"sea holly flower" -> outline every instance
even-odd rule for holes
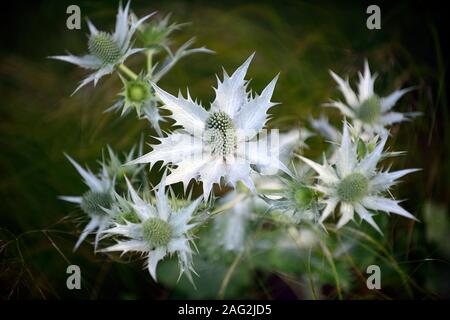
[[[268,142],[268,137],[261,134],[266,123],[268,109],[276,104],[270,101],[278,76],[273,79],[260,95],[253,97],[246,89],[247,84],[244,79],[253,55],[242,66],[237,69],[231,77],[224,72],[224,78],[222,82],[218,81],[216,92],[216,98],[208,111],[192,99],[189,94],[185,99],[180,93],[177,98],[153,84],[156,94],[163,103],[162,107],[172,112],[171,116],[182,129],[171,133],[168,137],[160,138],[161,143],[153,146],[153,151],[129,163],[155,163],[162,160],[164,164],[170,163],[178,166],[167,177],[167,184],[182,182],[186,188],[191,178],[203,182],[203,191],[205,199],[209,197],[213,184],[219,184],[222,176],[229,185],[235,186],[238,181],[242,181],[250,190],[255,190],[254,184],[251,178],[253,172],[264,174],[274,174],[280,169],[287,173],[291,173],[279,158],[279,153],[273,143]],[[274,135],[269,138],[277,139]]]
[[[337,152],[337,157],[335,165],[330,165],[325,158],[322,165],[300,156],[303,161],[318,173],[318,184],[313,188],[323,194],[323,201],[325,205],[319,221],[321,223],[333,213],[338,204],[340,204],[340,219],[337,225],[338,229],[353,220],[355,210],[361,219],[367,222],[378,231],[381,232],[373,218],[374,211],[382,211],[397,214],[417,221],[414,216],[399,205],[400,201],[388,198],[385,195],[398,179],[409,173],[417,171],[419,169],[408,169],[391,172],[378,170],[377,165],[382,158],[392,155],[383,153],[388,134],[383,135],[381,139],[372,151],[367,152],[358,158],[357,144],[351,140],[348,125],[344,124],[341,144]]]
[[[315,222],[318,220],[320,213],[319,211],[320,205],[317,198],[316,191],[306,183],[307,179],[306,177],[295,175],[296,176],[287,178],[279,177],[282,184],[281,188],[264,192],[261,196],[269,205],[269,211],[273,213],[280,214],[284,217],[288,218],[289,221],[297,224],[303,222]]]
[[[279,221],[298,224],[304,222],[317,222],[318,218],[320,214],[319,210],[321,205],[318,201],[317,191],[312,188],[313,181],[312,170],[302,162],[292,160],[298,159],[299,153],[295,152],[290,159],[293,175],[286,177],[279,176],[275,177],[270,177],[272,181],[263,180],[258,182],[258,186],[262,186],[259,196],[267,203],[268,207],[267,212],[271,213],[272,217]]]
[[[175,52],[170,48],[172,43],[169,36],[175,31],[188,24],[186,23],[169,23],[170,17],[170,13],[162,19],[149,21],[151,22],[141,24],[138,28],[136,34],[145,49],[144,52],[147,58],[147,64],[148,72],[147,77],[156,83],[168,72],[173,68],[180,59],[189,55],[199,53],[213,53],[215,52],[204,47],[192,48],[191,47],[195,41],[195,38],[191,38],[178,48]],[[162,49],[166,50],[167,56],[164,60],[153,63],[153,56],[158,53]],[[131,15],[132,21],[136,21],[137,19],[136,15]]]
[[[129,23],[130,18],[129,13],[129,8],[130,2],[128,2],[124,9],[120,4],[119,6],[114,33],[109,33],[104,31],[100,31],[88,20],[87,22],[90,32],[88,43],[88,54],[83,56],[68,55],[64,56],[52,56],[51,58],[68,62],[79,66],[83,68],[95,71],[82,81],[75,91],[75,92],[85,85],[91,82],[97,83],[100,78],[113,72],[116,66],[121,64],[131,55],[144,50],[141,48],[132,48],[132,38],[136,30],[145,20],[149,18],[152,14],[146,16],[136,21],[132,21],[131,26]]]
[[[156,270],[158,262],[168,255],[177,254],[180,268],[180,277],[184,272],[192,282],[191,270],[193,272],[192,259],[193,252],[190,243],[192,239],[190,232],[196,224],[193,220],[193,216],[201,200],[201,197],[192,202],[188,206],[177,208],[172,208],[165,192],[165,177],[163,177],[158,190],[155,195],[156,199],[154,204],[143,200],[137,193],[127,179],[128,188],[131,199],[130,205],[134,210],[138,218],[136,223],[126,220],[124,224],[120,222],[116,223],[112,228],[104,231],[105,237],[115,236],[122,238],[115,244],[100,251],[106,252],[120,251],[123,255],[128,252],[137,252],[146,255],[147,260],[146,265],[151,276],[156,281]]]
[[[367,61],[365,61],[364,74],[359,73],[358,93],[354,92],[349,83],[348,79],[344,80],[332,71],[329,72],[336,82],[345,99],[345,103],[340,101],[333,101],[324,105],[334,107],[340,110],[344,116],[352,119],[353,125],[360,133],[364,131],[370,135],[378,133],[385,133],[387,127],[393,124],[409,120],[421,113],[413,112],[402,113],[391,111],[397,101],[406,93],[412,90],[413,88],[398,89],[386,97],[381,97],[374,92],[374,83],[377,77],[377,74],[372,75]]]
[[[123,84],[123,91],[118,94],[122,97],[110,108],[106,111],[118,110],[122,110],[120,115],[123,115],[132,109],[135,109],[139,118],[141,115],[141,110],[144,105],[155,99],[155,98],[152,94],[152,90],[149,81],[145,79],[143,74],[140,74],[136,79],[130,80],[125,79],[123,76],[119,76]]]
[[[161,48],[163,48],[170,53],[169,45],[171,44],[169,37],[173,32],[182,28],[187,23],[170,23],[171,14],[167,14],[164,18],[158,20],[154,19],[150,22],[141,24],[137,30],[137,37],[142,43],[145,48],[150,49],[157,51]]]
[[[99,241],[101,232],[109,226],[111,222],[111,217],[103,210],[106,208],[110,208],[113,202],[114,179],[109,175],[105,165],[102,165],[102,169],[99,175],[95,175],[88,169],[84,169],[70,157],[65,155],[85,181],[84,182],[90,189],[81,196],[60,196],[59,199],[69,202],[78,204],[84,213],[85,213],[89,216],[90,220],[83,230],[78,240],[75,245],[74,252],[89,234],[97,230],[95,240],[94,246],[96,250]]]
[[[107,109],[106,112],[113,111],[120,111],[122,116],[128,114],[130,110],[134,109],[136,112],[138,117],[147,119],[160,137],[163,135],[159,123],[164,121],[164,118],[160,115],[158,107],[158,100],[154,93],[149,81],[142,73],[135,80],[128,80],[121,76],[120,77],[124,86],[122,92],[118,94],[120,97],[114,104],[114,105]]]

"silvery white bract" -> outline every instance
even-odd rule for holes
[[[340,133],[337,128],[330,124],[328,118],[322,115],[321,117],[316,119],[311,117],[309,120],[311,127],[315,129],[320,135],[329,141],[334,142],[338,142],[340,138]]]
[[[123,8],[119,5],[114,34],[102,31],[98,31],[96,27],[88,20],[87,22],[90,32],[88,44],[89,54],[82,56],[69,55],[63,56],[52,56],[51,58],[68,62],[79,66],[86,69],[96,70],[82,81],[75,91],[75,92],[85,85],[91,82],[97,83],[100,78],[112,72],[116,66],[122,63],[131,55],[144,49],[138,48],[131,48],[132,44],[131,38],[141,23],[152,15],[148,15],[136,21],[132,21],[131,26],[129,23],[129,9],[130,2]]]
[[[364,75],[359,73],[358,93],[356,94],[350,86],[348,79],[344,80],[332,71],[330,71],[331,75],[337,83],[340,90],[344,96],[346,104],[340,101],[332,101],[324,105],[337,108],[341,111],[343,115],[352,119],[353,125],[358,132],[364,131],[370,135],[376,133],[382,133],[386,132],[386,127],[396,123],[406,121],[419,114],[415,112],[403,113],[395,112],[391,110],[399,99],[406,93],[412,90],[411,88],[397,90],[385,97],[378,96],[374,91],[374,83],[378,74],[371,75],[368,63],[366,60],[364,70]]]
[[[383,151],[388,135],[383,136],[372,152],[367,153],[359,160],[357,153],[357,145],[351,140],[348,125],[344,124],[342,139],[340,147],[337,152],[336,164],[330,165],[325,158],[323,166],[303,157],[299,157],[314,170],[318,173],[318,183],[314,188],[325,196],[322,201],[325,205],[319,221],[321,223],[332,213],[339,203],[341,217],[336,227],[340,228],[353,219],[355,210],[362,220],[364,220],[381,233],[373,218],[373,211],[382,211],[399,215],[416,220],[416,218],[400,206],[397,200],[387,198],[383,195],[397,182],[396,180],[419,169],[409,169],[390,172],[377,170],[377,164],[385,155]]]
[[[135,212],[139,221],[138,223],[133,223],[125,220],[125,224],[120,223],[116,223],[114,227],[104,231],[105,236],[119,236],[125,238],[122,240],[118,240],[116,244],[101,250],[104,252],[121,251],[123,255],[128,252],[137,252],[146,255],[147,260],[146,265],[151,276],[156,280],[156,270],[158,262],[169,254],[177,254],[180,267],[180,277],[184,272],[192,282],[191,271],[194,271],[192,265],[192,256],[193,252],[190,245],[192,239],[188,233],[196,224],[192,222],[193,216],[201,200],[201,197],[197,199],[187,206],[174,211],[169,204],[169,200],[165,193],[165,178],[164,176],[155,195],[156,199],[154,205],[143,200],[136,192],[129,181],[127,180],[128,188],[132,202],[131,205]]]
[[[60,196],[59,198],[65,201],[78,204],[85,213],[90,217],[90,221],[85,227],[75,245],[74,250],[76,250],[87,236],[94,231],[97,230],[94,247],[97,248],[97,247],[101,232],[111,224],[111,218],[105,213],[104,208],[109,208],[113,202],[114,182],[114,178],[111,178],[105,165],[103,163],[101,172],[98,176],[94,174],[88,169],[86,170],[82,167],[70,157],[67,154],[66,156],[78,172],[83,177],[85,184],[91,189],[80,196]]]
[[[214,219],[214,226],[213,230],[214,234],[214,242],[226,251],[231,251],[238,252],[244,250],[250,222],[257,219],[257,213],[263,211],[267,211],[268,205],[261,198],[254,194],[246,194],[237,190],[233,190],[225,195],[218,203],[219,206],[229,207],[226,210],[218,214]]]
[[[174,52],[169,48],[166,48],[168,55],[162,62],[155,66],[152,71],[152,75],[151,79],[153,83],[157,83],[163,77],[182,59],[188,56],[193,54],[202,53],[213,54],[213,51],[203,46],[204,47],[191,48],[195,41],[195,38],[191,38],[182,45]]]
[[[191,178],[202,182],[204,197],[208,199],[214,182],[219,184],[222,177],[234,187],[238,181],[242,181],[249,189],[255,190],[251,177],[251,173],[256,171],[263,174],[274,174],[280,169],[286,172],[290,172],[279,158],[279,153],[272,150],[267,137],[256,137],[263,129],[267,120],[267,110],[276,104],[270,101],[278,76],[273,79],[260,95],[253,97],[246,89],[247,83],[244,78],[253,55],[242,66],[237,69],[231,77],[224,72],[224,78],[222,82],[218,81],[218,86],[216,90],[216,97],[209,112],[193,100],[188,93],[187,99],[180,94],[177,98],[154,85],[155,91],[164,104],[162,107],[171,111],[171,116],[182,129],[171,133],[168,137],[160,139],[161,143],[152,146],[154,150],[130,163],[155,163],[162,160],[164,164],[170,163],[178,166],[167,176],[167,184],[182,182],[186,188]]]
[[[315,136],[312,132],[304,128],[295,128],[288,131],[289,132],[284,132],[279,134],[279,140],[280,160],[287,166],[292,159],[294,153],[300,151],[304,149],[308,149],[309,147],[306,142],[310,137]]]
[[[129,197],[123,197],[119,194],[117,192],[113,192],[114,200],[110,208],[104,208],[104,211],[110,216],[112,221],[111,225],[115,222],[119,224],[126,224],[127,222],[138,223],[139,219],[132,205],[132,202]]]
[[[231,204],[230,208],[218,214],[214,219],[214,226],[213,230],[215,243],[226,251],[232,251],[236,252],[241,251],[244,249],[247,234],[248,225],[250,221],[255,214],[255,207],[258,200],[257,196],[246,195],[235,190],[233,190],[222,198],[217,205],[222,206],[226,206]],[[259,201],[263,201],[260,198]]]

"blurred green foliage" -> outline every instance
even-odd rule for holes
[[[102,79],[96,88],[89,86],[70,96],[85,72],[74,66],[46,59],[48,55],[61,54],[66,49],[77,55],[85,51],[87,29],[84,24],[81,31],[69,31],[65,27],[67,1],[39,1],[7,8],[2,28],[5,35],[1,50],[0,169],[2,176],[0,183],[1,208],[0,219],[0,298],[119,298],[124,299],[147,298],[350,298],[354,299],[429,298],[449,297],[450,270],[448,258],[449,228],[450,129],[445,80],[448,63],[443,41],[443,17],[437,4],[401,1],[382,5],[382,30],[370,31],[365,28],[365,2],[289,1],[281,3],[262,1],[216,3],[209,1],[135,1],[131,5],[138,16],[156,10],[161,18],[171,11],[173,21],[192,23],[173,34],[173,43],[182,43],[195,34],[198,43],[216,51],[215,55],[193,55],[180,62],[159,85],[171,93],[188,86],[193,96],[199,97],[205,104],[213,99],[214,76],[223,67],[230,72],[254,51],[258,54],[249,71],[253,87],[259,92],[278,72],[282,73],[273,98],[282,104],[274,109],[272,126],[282,128],[298,125],[306,126],[310,115],[316,116],[326,111],[332,121],[339,126],[340,114],[320,107],[323,102],[339,95],[327,69],[354,77],[367,56],[373,69],[380,74],[376,89],[384,95],[401,86],[417,86],[417,90],[405,96],[397,106],[398,111],[420,111],[424,116],[393,129],[390,148],[409,152],[394,163],[395,168],[421,167],[423,171],[407,177],[395,191],[398,198],[408,200],[404,205],[423,222],[416,223],[395,217],[381,217],[385,236],[352,226],[337,234],[332,231],[322,245],[333,253],[331,260],[321,246],[314,249],[276,246],[267,250],[252,250],[239,254],[210,252],[204,240],[194,263],[199,274],[196,290],[183,278],[177,283],[176,261],[168,260],[159,267],[160,284],[155,284],[138,261],[114,260],[100,254],[95,255],[87,242],[74,254],[72,248],[80,231],[80,216],[75,207],[57,200],[59,194],[81,194],[85,188],[77,173],[63,156],[63,151],[93,168],[108,143],[117,151],[128,151],[140,138],[142,133],[153,135],[148,123],[103,112],[115,99],[122,83],[115,75]],[[113,1],[77,1],[84,16],[88,16],[99,26],[113,27],[117,3]],[[378,263],[383,271],[382,291],[370,291],[365,287],[366,266]],[[65,288],[67,264],[79,264],[82,270],[82,290],[70,291]],[[325,145],[319,137],[313,137],[307,155],[313,157],[320,155]],[[342,243],[353,246],[352,255],[335,253]],[[136,56],[127,62],[136,72],[143,58]],[[260,232],[255,237],[277,237],[271,232]],[[208,234],[209,225],[201,233]]]

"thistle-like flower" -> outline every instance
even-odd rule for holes
[[[190,97],[189,92],[186,100],[180,93],[177,99],[154,84],[155,92],[164,104],[162,107],[172,112],[171,116],[182,129],[174,132],[167,137],[160,139],[161,143],[153,146],[153,151],[131,162],[131,164],[140,163],[149,163],[153,164],[160,161],[177,165],[177,169],[172,169],[167,178],[167,184],[182,182],[186,188],[191,178],[203,182],[203,190],[205,198],[209,197],[213,184],[219,183],[222,177],[234,187],[238,181],[242,181],[249,189],[255,190],[250,174],[255,171],[264,174],[274,174],[280,169],[289,173],[289,171],[279,158],[279,153],[272,149],[273,143],[269,145],[267,137],[255,137],[261,132],[267,121],[267,110],[276,104],[270,101],[278,76],[274,78],[259,96],[252,97],[246,89],[245,76],[253,55],[230,77],[224,71],[224,78],[222,82],[218,81],[215,101],[211,104],[211,109],[207,111]]]
[[[159,136],[162,136],[162,132],[159,123],[164,121],[164,119],[160,114],[158,108],[158,100],[152,91],[153,91],[149,81],[141,74],[134,80],[128,80],[120,76],[123,84],[123,91],[119,94],[120,98],[109,108],[105,112],[114,111],[120,111],[122,116],[128,114],[130,110],[135,109],[136,113],[139,118],[143,117],[148,120]]]
[[[167,14],[165,17],[159,20],[154,19],[148,23],[145,23],[140,26],[137,31],[137,38],[142,42],[144,47],[148,49],[157,50],[163,48],[169,52],[171,51],[168,49],[171,43],[169,36],[175,31],[180,29],[187,23],[169,23],[171,14]]]
[[[131,109],[135,109],[139,118],[141,115],[141,110],[143,106],[153,98],[154,98],[151,92],[151,86],[148,80],[147,81],[141,73],[136,79],[132,80],[128,80],[120,75],[123,85],[123,89],[121,93],[119,93],[120,98],[114,105],[106,111],[116,111],[121,109],[121,115],[128,113]]]
[[[370,69],[367,61],[365,61],[364,74],[359,73],[358,94],[354,92],[349,83],[348,79],[344,80],[332,71],[329,72],[336,82],[345,99],[346,103],[339,101],[333,101],[324,105],[334,107],[340,110],[344,116],[351,118],[355,129],[359,132],[365,132],[372,136],[375,132],[380,134],[386,132],[386,127],[393,124],[409,120],[413,117],[421,113],[413,112],[402,113],[391,111],[391,110],[399,99],[406,93],[412,90],[413,88],[398,89],[386,97],[381,97],[374,92],[374,83],[378,74],[371,75]]]
[[[319,210],[320,206],[317,200],[317,197],[314,191],[309,185],[305,184],[304,177],[297,176],[287,179],[280,177],[280,180],[282,184],[281,188],[264,192],[262,196],[265,201],[270,205],[269,210],[273,213],[280,214],[291,222],[295,223],[308,222],[317,222],[319,215]]]
[[[355,210],[361,219],[367,222],[377,230],[381,232],[373,218],[374,211],[382,211],[397,214],[411,219],[418,220],[410,213],[398,205],[401,202],[384,196],[397,181],[396,180],[419,169],[408,169],[391,172],[378,170],[376,165],[381,159],[393,155],[382,152],[389,134],[383,134],[380,142],[376,145],[372,152],[368,152],[358,159],[357,143],[353,142],[350,137],[348,125],[344,123],[341,145],[337,152],[336,164],[330,165],[325,158],[323,166],[303,157],[299,157],[314,170],[318,173],[318,183],[314,188],[323,194],[323,202],[326,206],[323,210],[319,222],[322,223],[335,209],[339,203],[341,216],[337,226],[339,229],[354,218]]]
[[[87,22],[90,32],[88,43],[89,54],[82,56],[69,55],[63,56],[52,56],[51,58],[68,62],[79,66],[85,69],[96,70],[82,81],[75,91],[75,92],[85,85],[93,81],[95,85],[100,78],[112,72],[116,66],[121,64],[132,54],[142,51],[144,49],[138,48],[131,48],[132,44],[131,38],[140,24],[152,15],[151,14],[129,24],[129,8],[130,2],[128,2],[124,9],[120,4],[119,6],[114,34],[98,30],[89,20]]]
[[[101,232],[107,228],[111,222],[111,217],[103,210],[109,208],[110,208],[113,202],[114,183],[114,179],[109,175],[105,165],[102,165],[102,169],[99,175],[94,175],[88,168],[87,170],[82,167],[70,157],[65,155],[85,181],[84,182],[90,189],[81,196],[60,196],[59,199],[69,202],[78,204],[84,213],[88,215],[90,219],[89,223],[85,227],[75,245],[74,252],[87,236],[97,229],[94,246],[96,250]]]
[[[163,49],[168,55],[165,59],[152,66],[148,76],[155,84],[168,72],[174,67],[179,60],[189,55],[199,53],[213,53],[215,52],[204,47],[192,48],[191,47],[195,41],[195,38],[191,38],[182,45],[174,52],[171,48],[172,43],[170,36],[173,32],[180,29],[189,23],[169,23],[171,14],[167,14],[164,18],[159,20],[155,19],[147,23],[144,23],[139,26],[136,33],[138,38],[144,47],[148,62],[152,65],[152,55],[159,53]],[[133,21],[138,20],[135,16],[131,15]]]
[[[190,243],[192,239],[189,232],[196,224],[193,220],[193,215],[201,201],[201,197],[192,202],[190,205],[175,210],[170,206],[168,197],[165,193],[165,178],[164,176],[155,195],[156,197],[155,204],[145,201],[138,195],[128,180],[127,181],[130,196],[132,200],[131,205],[139,220],[136,224],[127,220],[125,224],[121,223],[116,223],[114,227],[104,231],[105,237],[114,236],[124,237],[115,244],[100,251],[106,252],[121,251],[123,255],[128,252],[137,252],[146,255],[147,262],[146,265],[151,276],[156,280],[156,270],[158,262],[164,258],[167,254],[177,254],[180,268],[180,277],[184,272],[192,282],[191,270],[195,272],[192,265],[192,251]]]

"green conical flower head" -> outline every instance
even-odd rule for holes
[[[99,32],[90,36],[88,43],[88,48],[90,53],[98,58],[106,64],[113,63],[119,59],[122,54],[120,49],[118,45],[114,40],[111,35],[105,32]]]
[[[130,81],[126,83],[126,99],[133,103],[143,103],[148,97],[150,93],[149,90],[149,84],[144,81],[138,79],[134,81]]]
[[[360,173],[352,173],[340,181],[337,187],[337,193],[341,201],[352,203],[360,200],[367,194],[368,188],[368,180],[365,176]]]
[[[168,45],[169,43],[169,35],[174,31],[180,28],[184,24],[177,24],[175,23],[169,24],[170,15],[168,15],[161,20],[153,20],[146,24],[141,29],[136,32],[139,38],[143,43],[146,48],[151,48],[151,50],[158,50]]]
[[[166,42],[166,38],[170,30],[169,30],[164,26],[160,25],[156,23],[151,23],[145,30],[139,34],[144,43],[145,46],[148,47],[165,44],[164,43]]]
[[[377,121],[381,114],[381,105],[380,100],[377,95],[373,95],[362,103],[358,110],[357,115],[360,120],[366,123],[373,123]]]
[[[236,146],[236,141],[235,128],[232,119],[228,115],[228,114],[222,111],[218,111],[211,114],[206,121],[205,130],[206,139],[211,147],[212,153],[220,155],[225,156],[233,152]]]
[[[159,218],[150,218],[144,222],[143,227],[142,225],[143,235],[144,239],[148,241],[150,245],[155,247],[166,246],[170,241],[172,235],[172,231],[170,225],[165,221]]]
[[[299,208],[306,208],[310,206],[313,200],[314,194],[314,193],[310,188],[303,186],[302,186],[295,190],[294,197],[294,199]]]
[[[82,195],[81,209],[86,213],[92,216],[99,215],[105,215],[106,213],[102,208],[109,209],[113,201],[112,197],[109,193],[101,192],[89,191]]]

